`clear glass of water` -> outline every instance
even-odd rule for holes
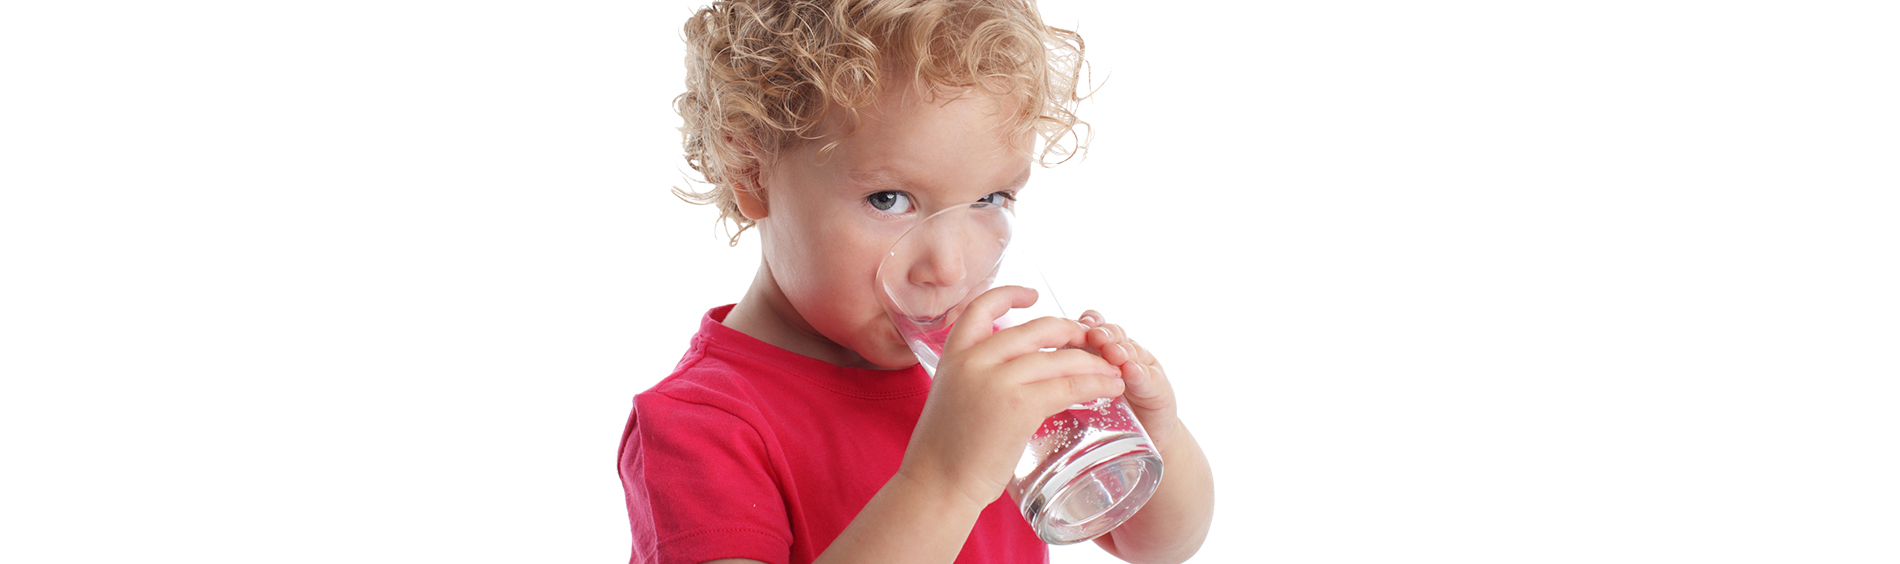
[[[995,331],[1047,316],[1067,317],[1043,275],[1035,269],[1016,233],[1013,213],[1004,206],[981,202],[947,209],[923,219],[902,236],[880,264],[875,285],[894,324],[924,368],[934,376],[949,331],[971,299],[993,287],[1013,284],[1037,290],[1039,298],[1033,306],[1013,310],[997,321]],[[1054,545],[1086,541],[1108,532],[1135,514],[1159,485],[1164,466],[1156,448],[1122,398],[1102,398],[1086,404],[1078,404],[1045,420],[1026,446],[1007,491],[1042,540]]]

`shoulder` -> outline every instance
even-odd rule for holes
[[[762,407],[770,395],[757,389],[760,363],[749,360],[744,351],[732,351],[718,345],[716,315],[724,312],[715,308],[673,372],[651,388],[636,395],[622,440],[619,465],[634,537],[634,562],[699,562],[734,556],[781,562],[794,541],[782,487],[787,470]]]
[[[744,498],[749,506],[756,497],[776,497],[783,458],[777,454],[770,423],[765,419],[742,377],[721,371],[682,364],[682,368],[646,392],[636,395],[633,409],[624,432],[620,452],[621,475],[630,491],[647,490],[657,497],[666,497],[665,492],[694,492],[710,478],[724,484],[723,490],[737,499]],[[686,497],[705,498],[703,491]]]
[[[623,459],[644,450],[647,456],[671,456],[700,460],[710,457],[732,459],[750,465],[768,465],[775,457],[770,452],[775,448],[774,423],[765,409],[773,392],[759,389],[759,371],[768,369],[746,355],[744,350],[734,350],[713,338],[716,332],[708,329],[695,336],[692,345],[671,374],[647,390],[636,395],[622,443]]]
[[[696,413],[711,417],[715,411],[739,420],[755,420],[758,415],[759,392],[740,367],[716,355],[708,355],[703,347],[695,347],[681,362],[673,373],[646,391],[635,396],[634,417],[647,420],[679,416],[690,417]]]
[[[693,338],[688,349],[670,374],[645,392],[636,395],[636,416],[643,410],[661,411],[682,405],[696,405],[714,408],[742,417],[761,400],[754,378],[763,364],[752,357],[761,354],[744,346],[749,343],[721,323],[732,307],[728,304],[709,311],[701,320],[701,329]]]

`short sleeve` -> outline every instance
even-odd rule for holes
[[[765,442],[756,428],[740,417],[718,407],[685,401],[655,391],[638,395],[624,435],[620,455],[620,472],[626,494],[633,535],[633,564],[692,564],[722,558],[746,558],[773,564],[788,564],[792,537],[788,513]]]

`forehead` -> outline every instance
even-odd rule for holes
[[[940,96],[929,99],[907,88],[887,89],[873,104],[860,109],[855,130],[847,136],[841,133],[849,129],[841,107],[827,113],[826,137],[810,143],[815,146],[838,142],[824,159],[842,170],[851,182],[867,184],[912,184],[940,179],[989,185],[1019,183],[1031,172],[1029,151],[1034,135],[1014,132],[1013,109],[987,95]]]
[[[889,189],[903,189],[912,188],[919,184],[918,174],[898,168],[886,167],[877,168],[851,168],[842,170],[843,177],[853,185]],[[979,179],[970,179],[973,184],[979,184],[988,191],[1019,188],[1025,185],[1030,177],[1033,169],[1025,162],[1019,167],[997,166],[993,172],[1005,175]],[[972,167],[962,167],[964,172],[978,172]],[[1013,175],[1008,173],[1014,169]],[[1006,165],[1011,163],[998,163]]]

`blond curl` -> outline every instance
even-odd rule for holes
[[[1016,135],[1034,131],[1043,143],[1036,160],[1050,167],[1086,150],[1087,126],[1073,111],[1081,100],[1084,42],[1076,32],[1044,25],[1032,0],[725,0],[698,10],[683,28],[687,46],[687,91],[674,100],[682,119],[684,158],[710,188],[697,193],[674,187],[674,194],[692,203],[716,205],[723,219],[738,227],[729,240],[733,246],[754,222],[740,214],[734,190],[754,188],[763,163],[791,145],[820,138],[819,123],[833,106],[843,109],[849,129],[818,152],[821,157],[856,129],[859,108],[869,105],[890,79],[886,73],[908,74],[912,84],[929,91],[980,92],[1000,99],[1018,110],[1007,122]]]

